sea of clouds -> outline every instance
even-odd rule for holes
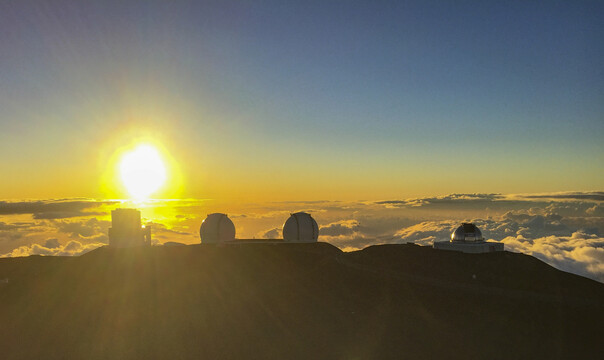
[[[225,211],[236,224],[238,238],[280,238],[282,225],[291,212],[309,211],[320,225],[320,241],[326,241],[348,252],[379,244],[412,242],[421,245],[431,246],[433,241],[447,241],[452,231],[463,221],[475,222],[488,240],[504,242],[506,250],[532,255],[557,268],[604,282],[604,192],[571,192],[567,193],[511,195],[495,194],[453,194],[439,197],[350,202],[331,201],[254,203],[246,204],[205,200],[159,200],[136,204],[119,201],[102,201],[86,199],[70,199],[10,202],[0,202],[0,254],[4,257],[39,255],[72,256],[81,254],[107,244],[107,231],[110,226],[110,210],[120,207],[136,207],[141,209],[144,223],[152,228],[154,243],[178,242],[188,244],[199,243],[198,227],[208,213]]]

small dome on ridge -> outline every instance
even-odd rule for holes
[[[462,223],[451,235],[451,242],[477,242],[484,241],[481,231],[472,223]]]

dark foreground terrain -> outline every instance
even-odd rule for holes
[[[358,252],[344,253],[325,243],[311,244],[251,244],[217,247],[208,245],[159,247],[119,250],[103,248],[76,258],[38,257],[0,259],[0,359],[380,359],[389,358],[432,359],[560,358],[589,359],[601,358],[604,347],[604,284],[559,271],[530,256],[505,252],[473,255],[441,251],[413,245],[390,245],[374,246]]]

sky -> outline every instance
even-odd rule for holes
[[[423,246],[445,239],[461,221],[474,221],[489,240],[504,242],[507,250],[530,254],[558,268],[604,282],[604,21],[604,3],[600,1],[239,1],[0,1],[0,256],[77,255],[106,244],[112,208],[139,207],[157,245],[167,242],[199,243],[198,227],[208,213],[225,212],[235,222],[238,238],[279,238],[283,223],[293,211],[309,211],[320,225],[320,239],[349,252],[375,244],[414,242]],[[166,182],[148,199],[135,201],[119,175],[123,160],[143,143],[156,150],[165,169]]]
[[[324,1],[240,1],[153,2],[117,1],[88,2],[60,1],[5,1],[0,4],[0,147],[3,175],[0,179],[0,199],[87,198],[125,198],[111,173],[119,150],[145,140],[159,145],[171,165],[171,181],[154,197],[288,201],[295,200],[369,200],[444,195],[455,193],[524,193],[570,191],[594,191],[602,189],[604,174],[604,41],[604,4],[598,1],[547,2],[421,1],[380,2]]]

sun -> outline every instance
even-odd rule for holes
[[[138,200],[146,199],[163,185],[166,179],[166,168],[158,150],[154,146],[146,144],[141,144],[132,150],[124,154],[121,159],[119,167],[121,179],[130,196]]]

